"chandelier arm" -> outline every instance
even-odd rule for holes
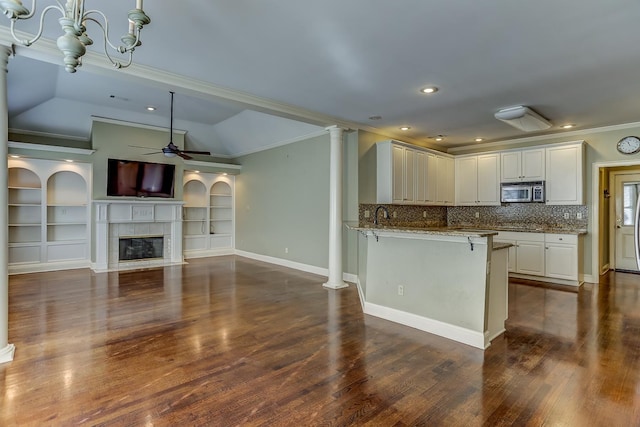
[[[127,52],[131,51],[138,45],[140,37],[140,28],[136,27],[135,36],[135,42],[130,46],[117,46],[112,43],[109,38],[109,25],[108,20],[104,14],[104,13],[98,10],[89,10],[84,13],[84,20],[91,21],[95,22],[102,30],[104,36],[105,44],[105,54],[106,52],[106,43],[114,50],[118,52],[123,54]],[[104,25],[97,19],[90,16],[92,14],[97,14],[101,16],[104,21]]]
[[[134,48],[127,49],[125,52],[122,52],[117,48],[110,43],[108,39],[108,33],[101,22],[91,17],[86,17],[86,20],[95,22],[101,29],[103,33],[103,37],[104,41],[103,44],[103,48],[105,55],[110,62],[118,69],[122,68],[126,68],[131,65],[132,61],[133,54]],[[113,59],[108,50],[108,46],[121,53],[128,53],[128,60],[125,64],[117,60]]]
[[[54,9],[58,10],[64,17],[64,9],[62,9],[58,6],[54,5],[51,5],[44,8],[40,16],[39,29],[35,36],[31,40],[25,39],[21,39],[16,35],[15,30],[15,24],[18,19],[25,19],[33,16],[35,9],[27,16],[27,15],[20,17],[11,20],[11,24],[10,28],[13,39],[25,46],[29,46],[38,40],[42,35],[44,28],[44,20],[46,15],[49,10]],[[36,0],[34,0],[34,7]]]

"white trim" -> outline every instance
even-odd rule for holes
[[[161,268],[173,266],[183,265],[188,263],[183,261],[179,262],[164,262],[162,259],[157,261],[134,261],[129,263],[123,262],[119,263],[116,267],[110,268],[99,268],[96,263],[91,263],[90,267],[92,271],[96,273],[115,272],[123,271],[140,270],[154,268]]]
[[[90,139],[85,137],[69,135],[58,134],[47,132],[36,131],[23,129],[10,128],[8,133],[13,133],[23,135],[39,136],[51,138],[71,140],[89,143]]]
[[[263,146],[243,152],[236,153],[231,157],[235,158],[271,149],[301,141],[321,136],[327,136],[326,130],[323,129],[318,131],[313,132],[300,136]]]
[[[310,265],[274,257],[264,255],[235,249],[235,254],[241,256],[252,259],[265,262],[290,268],[306,272],[323,276],[327,276],[327,269]]]
[[[360,283],[359,277],[356,276],[356,281],[355,281],[358,292],[359,298],[361,305],[362,310],[364,313],[365,307],[365,302],[366,304],[365,296],[364,292],[361,286],[361,281]]]
[[[598,284],[599,280],[595,276],[591,274],[587,275],[584,275],[584,282]],[[607,263],[607,272],[609,268]]]
[[[75,148],[63,146],[50,145],[42,144],[37,144],[29,143],[8,141],[8,146],[9,148],[53,152],[73,154],[87,155],[91,155],[97,150],[89,149]]]
[[[610,161],[596,162],[592,163],[592,196],[590,208],[590,215],[592,219],[590,222],[591,230],[587,230],[591,233],[592,238],[592,242],[591,246],[592,250],[591,263],[591,278],[600,271],[598,255],[599,245],[599,196],[599,168],[605,168],[627,166],[640,166],[640,160],[618,160],[616,161]],[[599,283],[599,280],[593,280],[593,283]]]
[[[461,146],[454,147],[447,150],[448,153],[454,153],[462,151],[472,150],[475,151],[489,147],[501,146],[507,144],[523,144],[531,142],[562,138],[568,138],[590,134],[597,132],[606,132],[626,129],[640,126],[640,122],[632,122],[623,124],[583,129],[571,131],[557,131],[557,133],[520,138],[502,140],[486,143]]]
[[[436,320],[421,316],[367,302],[364,302],[364,313],[430,333],[484,350],[490,345],[490,340],[487,340],[484,333],[441,322]]]
[[[13,344],[8,344],[2,349],[0,349],[0,364],[9,362],[13,361],[14,357],[15,349],[15,345]]]
[[[99,116],[91,115],[92,121],[131,127],[139,128],[164,132],[170,132],[170,127],[165,127],[151,125],[128,121],[117,119],[108,118]],[[174,128],[173,130],[173,134],[184,135],[188,132],[185,130],[179,130]]]
[[[240,170],[243,166],[236,164],[230,164],[213,162],[201,161],[188,160],[184,160],[184,165],[189,166],[213,167],[229,169]]]
[[[328,276],[328,269],[283,259],[264,255],[235,249],[234,253],[239,256],[285,267],[326,277]],[[358,279],[355,274],[347,273],[343,273],[343,280],[350,283],[356,283]]]
[[[185,259],[190,259],[199,258],[212,257],[228,255],[234,255],[236,251],[232,248],[218,248],[220,249],[199,250],[195,250],[191,251],[187,250],[184,251],[183,255]]]
[[[25,274],[30,273],[55,271],[77,269],[90,268],[91,264],[88,260],[77,260],[73,261],[50,262],[34,263],[9,264],[9,275]]]

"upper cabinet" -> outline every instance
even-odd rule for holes
[[[515,182],[538,181],[545,180],[545,148],[537,148],[528,150],[501,152],[501,182]]]
[[[425,149],[409,147],[393,141],[384,141],[377,143],[377,175],[376,202],[382,204],[396,204],[439,205],[453,204],[453,179],[454,167],[452,158],[444,155],[440,155]]]
[[[500,199],[499,191],[500,183],[500,155],[497,153],[459,157],[455,159],[455,168],[456,174],[455,181],[456,205],[468,206],[493,205],[500,205]]]
[[[546,198],[546,203],[552,205],[583,205],[584,197],[584,143],[581,141],[576,143],[570,143],[546,148],[546,182],[545,186]]]

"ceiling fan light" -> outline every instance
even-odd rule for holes
[[[528,107],[524,106],[518,106],[502,109],[495,113],[495,118],[523,131],[528,132],[544,130],[551,127],[551,122],[546,119]]]
[[[177,155],[176,153],[172,152],[165,151],[164,153],[165,157],[170,157],[168,158],[176,157]]]

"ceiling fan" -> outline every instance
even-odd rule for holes
[[[173,157],[178,156],[186,160],[189,160],[193,158],[188,154],[194,154],[211,155],[211,153],[207,151],[185,150],[180,150],[173,142],[173,114],[174,96],[175,92],[170,91],[171,97],[170,122],[170,139],[169,143],[158,152],[145,153],[145,155],[156,154],[162,153],[167,157]],[[133,146],[131,147],[145,148],[152,149],[149,147]]]

